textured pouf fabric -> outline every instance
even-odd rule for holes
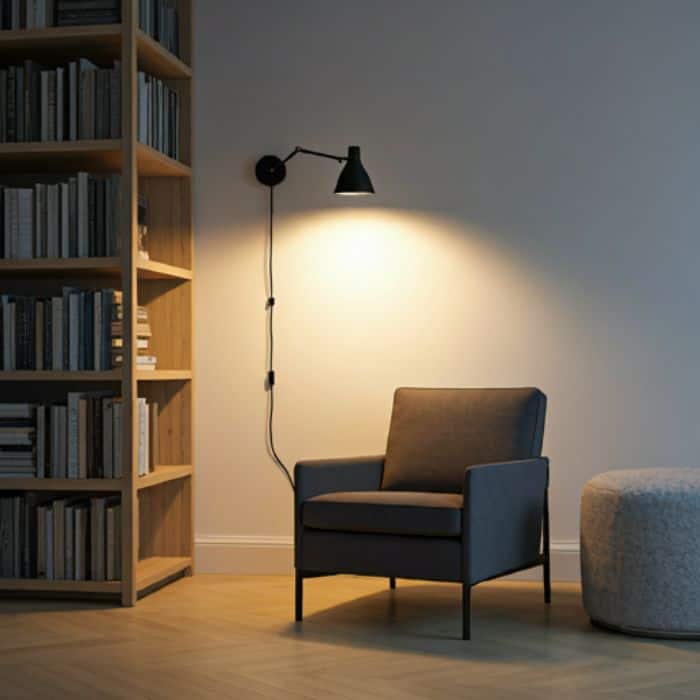
[[[593,622],[625,633],[668,638],[700,638],[700,469],[646,469],[611,471],[597,476],[587,483],[583,491],[581,507],[581,567],[584,607]]]

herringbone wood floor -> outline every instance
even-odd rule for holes
[[[530,583],[494,582],[477,587],[473,594],[473,641],[460,641],[460,587],[399,580],[396,592],[382,579],[335,577],[306,581],[306,621],[300,625],[291,623],[293,579],[286,577],[240,577],[211,575],[181,580],[130,609],[85,603],[0,601],[0,698],[161,698],[320,699],[379,698],[387,700],[437,698],[558,698],[567,699],[698,698],[700,694],[700,643],[636,639],[598,631],[590,626],[581,607],[578,586],[555,585],[551,609],[543,606],[541,587]]]

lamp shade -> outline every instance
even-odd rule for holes
[[[359,146],[349,146],[347,160],[339,176],[334,192],[340,195],[361,195],[374,194],[374,189],[369,176],[361,162]]]

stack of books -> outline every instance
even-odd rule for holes
[[[49,298],[27,297],[4,294],[0,296],[0,332],[2,343],[2,360],[0,368],[6,371],[28,370],[81,371],[105,371],[112,368],[110,336],[115,304],[115,289],[88,291],[64,286],[61,296]]]
[[[119,175],[93,175],[86,172],[78,172],[74,176],[53,178],[44,175],[43,182],[35,182],[23,187],[0,186],[0,256],[5,259],[58,258],[119,255],[119,221],[121,179]]]
[[[29,29],[46,28],[52,26],[70,26],[120,23],[120,0],[0,0],[0,29],[6,30],[15,29]]]
[[[36,442],[35,417],[35,408],[32,404],[22,403],[0,404],[0,478],[32,478],[36,476],[35,446]]]
[[[140,71],[138,71],[138,128],[137,132],[139,141],[158,150],[175,159],[179,159],[180,153],[180,101],[178,92],[168,86],[161,80]]]
[[[148,309],[143,306],[137,306],[136,346],[137,350],[136,359],[136,370],[155,370],[157,365],[157,357],[149,354],[149,344],[152,333],[148,317]],[[112,348],[112,368],[118,368],[124,365],[124,342],[122,294],[118,290],[115,294],[115,309],[111,328],[112,338],[111,342]]]
[[[154,38],[173,54],[179,56],[180,51],[179,40],[179,18],[175,0],[139,0],[139,27],[145,32]]]
[[[120,0],[55,0],[56,5],[55,20],[57,26],[75,26],[120,23]],[[41,2],[53,4],[53,0],[38,0]]]
[[[0,142],[62,141],[84,139],[115,139],[121,136],[121,68],[118,60],[109,68],[98,67],[87,59],[81,58],[66,65],[48,69],[31,60],[0,69]]]
[[[118,497],[96,497],[56,498],[36,506],[36,551],[29,554],[30,569],[35,568],[35,577],[52,580],[90,580],[94,581],[119,580],[121,576],[121,508]]]

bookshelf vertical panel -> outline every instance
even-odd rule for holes
[[[125,478],[126,483],[122,498],[123,517],[122,528],[123,555],[122,605],[134,605],[137,599],[136,578],[137,552],[139,525],[139,514],[135,479],[138,460],[138,417],[136,409],[137,387],[135,374],[137,293],[137,224],[138,166],[136,146],[137,126],[137,45],[136,32],[138,20],[138,0],[123,0],[122,6],[122,238],[123,313],[124,347],[123,381],[122,385],[125,415],[123,425],[123,453],[126,458]]]

